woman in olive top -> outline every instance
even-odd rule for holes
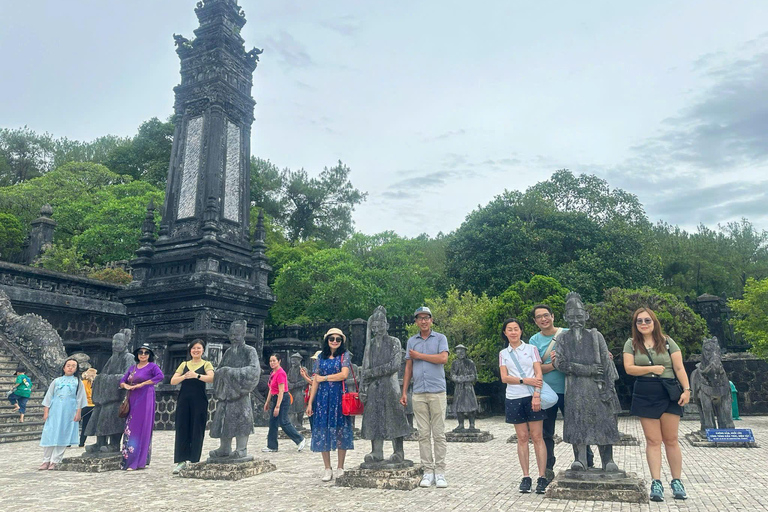
[[[188,354],[191,359],[181,363],[169,383],[182,385],[177,400],[175,423],[176,432],[174,458],[175,467],[172,474],[177,474],[188,462],[199,462],[203,443],[208,415],[208,399],[206,393],[206,384],[214,381],[214,369],[210,362],[203,360],[202,356],[205,350],[205,342],[199,338],[189,343],[188,348]]]
[[[663,501],[663,486],[661,480],[661,444],[664,443],[672,479],[670,485],[675,499],[687,499],[686,492],[681,481],[682,457],[678,439],[678,428],[684,405],[690,401],[689,380],[683,365],[682,355],[678,346],[673,340],[664,334],[658,319],[652,310],[640,307],[633,315],[632,330],[632,337],[625,342],[623,360],[626,373],[637,377],[633,390],[631,410],[632,415],[639,416],[646,441],[646,456],[652,478],[650,497],[651,501]],[[683,389],[679,398],[672,400],[662,381],[667,378],[669,384],[676,377]]]

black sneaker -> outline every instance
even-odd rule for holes
[[[687,499],[687,495],[685,489],[681,480],[679,479],[673,479],[670,484],[673,493],[674,499],[683,500]]]
[[[532,480],[530,477],[524,477],[521,481],[519,488],[519,492],[522,493],[529,493],[531,492]]]
[[[651,501],[660,502],[664,501],[663,492],[663,486],[661,480],[653,480],[651,484],[651,489],[649,497]]]
[[[535,491],[536,494],[544,494],[548,485],[549,481],[544,477],[539,477],[537,480],[537,485]]]

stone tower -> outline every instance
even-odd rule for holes
[[[261,49],[246,51],[240,31],[246,22],[243,11],[234,0],[207,0],[198,2],[195,11],[200,23],[193,40],[174,35],[181,66],[181,83],[175,87],[175,131],[159,236],[155,238],[154,205],[149,206],[142,230],[141,244],[132,263],[134,280],[121,296],[127,308],[136,345],[147,342],[153,346],[165,371],[184,357],[186,342],[199,337],[209,342],[208,357],[216,361],[225,343],[229,324],[236,319],[247,319],[250,343],[262,349],[264,320],[275,299],[266,282],[270,268],[264,255],[264,234],[260,217],[253,245],[249,230],[250,192],[249,188],[250,138],[255,102],[251,96],[252,78]]]

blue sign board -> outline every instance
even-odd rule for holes
[[[743,443],[754,443],[755,439],[751,429],[706,429],[706,433],[707,441],[712,442],[727,442],[732,443],[736,442]]]

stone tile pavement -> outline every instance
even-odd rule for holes
[[[448,489],[418,489],[411,491],[392,491],[340,488],[320,481],[322,466],[320,455],[309,452],[298,453],[292,442],[281,439],[279,453],[262,454],[267,428],[257,428],[248,449],[259,457],[263,455],[277,465],[277,471],[234,482],[182,479],[171,475],[174,433],[165,431],[155,432],[153,464],[145,471],[92,474],[67,472],[37,471],[42,453],[37,441],[0,444],[0,511],[62,511],[160,512],[174,510],[267,510],[276,512],[302,510],[321,511],[374,511],[381,512],[434,510],[439,511],[582,511],[611,512],[638,511],[745,511],[768,510],[768,417],[746,417],[736,425],[740,428],[752,428],[761,447],[754,449],[694,448],[682,441],[684,464],[683,478],[690,498],[682,503],[669,498],[661,504],[640,505],[604,502],[549,500],[535,494],[519,495],[517,488],[521,476],[514,444],[505,441],[515,430],[500,417],[478,420],[478,427],[493,432],[495,440],[482,444],[450,443],[448,449]],[[650,481],[642,445],[616,448],[615,457],[620,467],[642,475],[646,482]],[[564,469],[572,458],[571,446],[561,442],[556,446],[557,468]],[[636,419],[621,417],[620,430],[642,440],[641,426]],[[369,445],[367,441],[356,441],[356,450],[348,453],[348,468],[359,464]],[[418,447],[416,442],[406,442],[406,456],[418,462]],[[698,422],[681,422],[681,435],[698,428]],[[216,441],[207,437],[203,452],[216,447]],[[663,477],[667,488],[670,477],[665,466]],[[69,448],[66,455],[76,455],[81,449]],[[532,454],[531,467],[535,466]]]

